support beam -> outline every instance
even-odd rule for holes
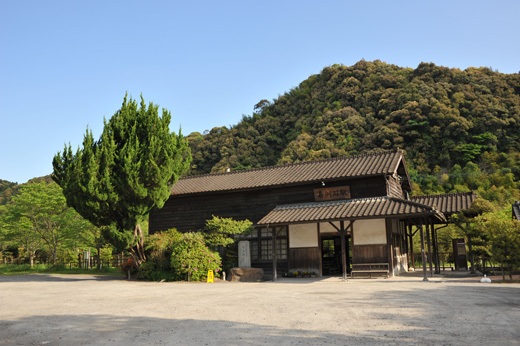
[[[440,274],[440,270],[439,263],[438,259],[439,259],[437,238],[436,235],[435,225],[432,222],[431,227],[432,236],[433,254],[433,259],[435,270],[435,274]]]
[[[435,237],[437,248],[437,264],[439,269],[439,273],[440,273],[440,269],[441,265],[439,249],[438,235],[438,231],[436,228],[435,233]],[[444,227],[446,227],[445,225]]]
[[[276,240],[277,232],[276,227],[273,227],[272,232],[272,238],[273,258],[273,281],[276,281],[277,279],[277,257],[276,244]],[[269,225],[267,225],[267,231],[269,231]]]
[[[428,262],[430,274],[430,276],[433,276],[432,257],[431,236],[430,238],[431,228],[431,224],[426,224],[426,232],[428,251]]]
[[[340,221],[340,228],[339,232],[340,234],[341,250],[342,264],[343,280],[346,281],[347,279],[347,271],[346,266],[347,264],[346,259],[346,255],[345,238],[346,230],[344,226],[344,221]]]
[[[413,267],[415,272],[415,261],[414,254],[413,241],[413,237],[412,224],[408,225],[409,231],[409,240],[410,248],[409,246],[411,257],[411,267]]]
[[[423,224],[420,224],[419,227],[420,234],[421,240],[421,246],[422,260],[423,266],[422,264],[423,270],[423,281],[429,281],[428,279],[426,265],[427,261],[426,260],[425,248],[424,239],[424,235]]]
[[[340,228],[337,227],[333,222],[329,221],[328,223],[339,232],[340,232]]]

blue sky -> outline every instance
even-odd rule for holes
[[[519,73],[520,66],[520,1],[514,1],[253,1],[77,1],[26,1],[2,0],[0,4],[0,179],[21,183],[52,172],[52,157],[69,142],[74,148],[81,144],[87,126],[93,130],[95,138],[101,134],[104,117],[110,118],[121,105],[125,92],[137,99],[141,93],[146,99],[172,111],[172,132],[182,127],[183,133],[202,132],[213,127],[234,125],[245,115],[252,114],[254,105],[262,99],[274,99],[325,67],[337,63],[349,66],[360,60],[380,60],[400,66],[414,68],[422,61],[459,69],[486,66],[504,73]]]

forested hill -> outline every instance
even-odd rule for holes
[[[404,149],[414,188],[414,194],[477,191],[482,196],[503,205],[520,198],[520,74],[502,74],[487,68],[469,68],[463,71],[422,62],[416,69],[404,68],[378,61],[361,61],[352,66],[333,65],[310,77],[291,90],[272,101],[262,100],[255,107],[255,112],[250,116],[244,116],[238,124],[230,128],[218,127],[204,133],[193,133],[188,136],[193,158],[192,167],[188,173],[192,175],[225,171],[227,167],[235,170],[365,153],[379,150]],[[20,186],[4,181],[0,181],[0,205],[6,203]]]
[[[189,135],[193,159],[190,175],[212,172],[223,172],[226,168],[241,169],[364,153],[372,151],[401,148],[406,151],[408,164],[417,176],[446,173],[457,165],[465,167],[468,162],[479,163],[485,154],[487,161],[498,161],[497,153],[507,153],[505,160],[511,160],[510,154],[520,152],[520,74],[502,74],[487,68],[470,68],[463,70],[438,66],[432,63],[421,63],[416,69],[404,68],[378,61],[361,61],[352,66],[333,65],[310,77],[288,92],[272,101],[263,100],[258,103],[252,116],[243,116],[241,122],[231,128],[219,127],[203,133],[193,133]],[[518,181],[520,167],[513,168]]]
[[[4,180],[0,180],[0,205],[4,205],[10,202],[13,196],[17,194],[20,188],[23,184],[17,185],[19,184],[11,182]],[[48,176],[38,177],[34,178],[28,181],[26,184],[43,181],[49,182],[53,181],[50,175],[46,175]]]
[[[13,189],[17,184],[15,183],[0,179],[0,205],[2,205],[6,203],[11,198]]]

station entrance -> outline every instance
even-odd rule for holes
[[[341,238],[338,234],[338,236],[322,236],[321,239],[322,268],[323,275],[327,276],[340,275],[342,274],[341,243]],[[351,272],[352,254],[352,247],[351,236],[347,235],[345,237],[345,249],[347,250],[347,254],[346,258],[347,262],[347,273],[350,274]]]

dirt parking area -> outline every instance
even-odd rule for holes
[[[357,279],[344,282],[339,278],[295,279],[281,279],[277,282],[249,283],[166,283],[127,281],[117,278],[89,275],[22,275],[0,277],[0,345],[379,345],[520,345],[520,284],[481,284],[476,277],[463,280],[438,277],[424,283],[419,275],[387,279]]]

